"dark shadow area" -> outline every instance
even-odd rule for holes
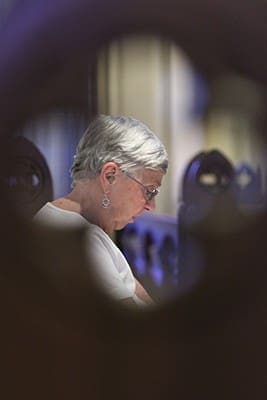
[[[4,399],[86,399],[171,399],[265,400],[267,396],[266,359],[267,257],[266,253],[267,215],[265,210],[258,216],[242,213],[225,187],[229,182],[220,176],[219,193],[208,212],[199,220],[197,215],[188,229],[190,236],[203,255],[203,277],[190,292],[145,313],[128,311],[112,302],[94,285],[85,265],[83,231],[65,232],[36,228],[19,217],[8,198],[5,179],[1,179],[0,187],[1,247],[0,262],[1,324],[1,347],[2,379],[0,395]],[[229,70],[234,70],[256,81],[265,89],[267,81],[266,25],[267,7],[265,2],[259,0],[215,1],[136,0],[134,6],[126,1],[55,0],[49,3],[43,0],[19,1],[1,27],[0,44],[0,161],[1,175],[6,179],[14,148],[12,138],[27,120],[48,110],[59,107],[87,112],[87,87],[88,61],[94,60],[97,50],[104,44],[120,35],[138,31],[155,33],[172,38],[182,47],[210,83]],[[167,238],[160,254],[167,266],[166,254],[172,253],[172,245]],[[266,128],[262,133],[266,140]],[[189,264],[195,265],[194,258]]]

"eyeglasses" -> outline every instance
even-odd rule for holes
[[[126,176],[134,181],[140,185],[145,189],[145,198],[147,202],[151,201],[156,195],[160,193],[160,190],[157,188],[153,189],[146,186],[141,182],[126,172],[124,172]]]

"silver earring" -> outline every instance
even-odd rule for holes
[[[108,194],[104,193],[104,198],[103,196],[102,204],[103,208],[108,208],[110,205],[110,200],[107,195]]]

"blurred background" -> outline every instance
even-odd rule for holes
[[[10,173],[9,182],[10,187],[26,186],[31,194],[32,207],[28,214],[35,212],[46,202],[70,192],[70,179],[69,172],[77,143],[91,120],[97,113],[130,115],[144,122],[161,138],[169,154],[169,171],[163,182],[155,213],[143,216],[113,237],[122,249],[137,276],[155,299],[164,301],[191,287],[197,281],[201,267],[201,252],[196,245],[185,251],[185,236],[180,223],[188,224],[188,215],[194,222],[208,213],[208,206],[220,191],[230,190],[242,212],[259,214],[266,206],[266,151],[263,137],[266,127],[265,115],[266,95],[262,85],[239,72],[221,66],[219,72],[213,67],[209,69],[209,59],[205,53],[205,63],[194,63],[176,43],[165,38],[143,34],[126,36],[111,42],[101,49],[95,60],[85,66],[82,74],[73,77],[73,81],[79,112],[59,107],[28,121],[17,133],[18,138],[23,137],[27,142],[24,156],[28,160],[20,164],[19,171]],[[12,0],[1,1],[1,14],[2,24],[12,8]],[[198,261],[193,269],[183,268],[188,252]],[[37,169],[41,159],[44,164],[42,171]]]

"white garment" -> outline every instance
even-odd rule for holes
[[[136,282],[129,265],[123,254],[110,237],[99,227],[90,223],[78,213],[61,209],[48,202],[40,209],[34,217],[34,221],[45,224],[68,228],[76,228],[82,226],[86,228],[86,237],[88,241],[87,251],[90,262],[95,268],[95,273],[100,282],[110,295],[119,300],[131,297],[138,304],[145,304],[142,300],[137,297],[135,293],[136,287]]]

